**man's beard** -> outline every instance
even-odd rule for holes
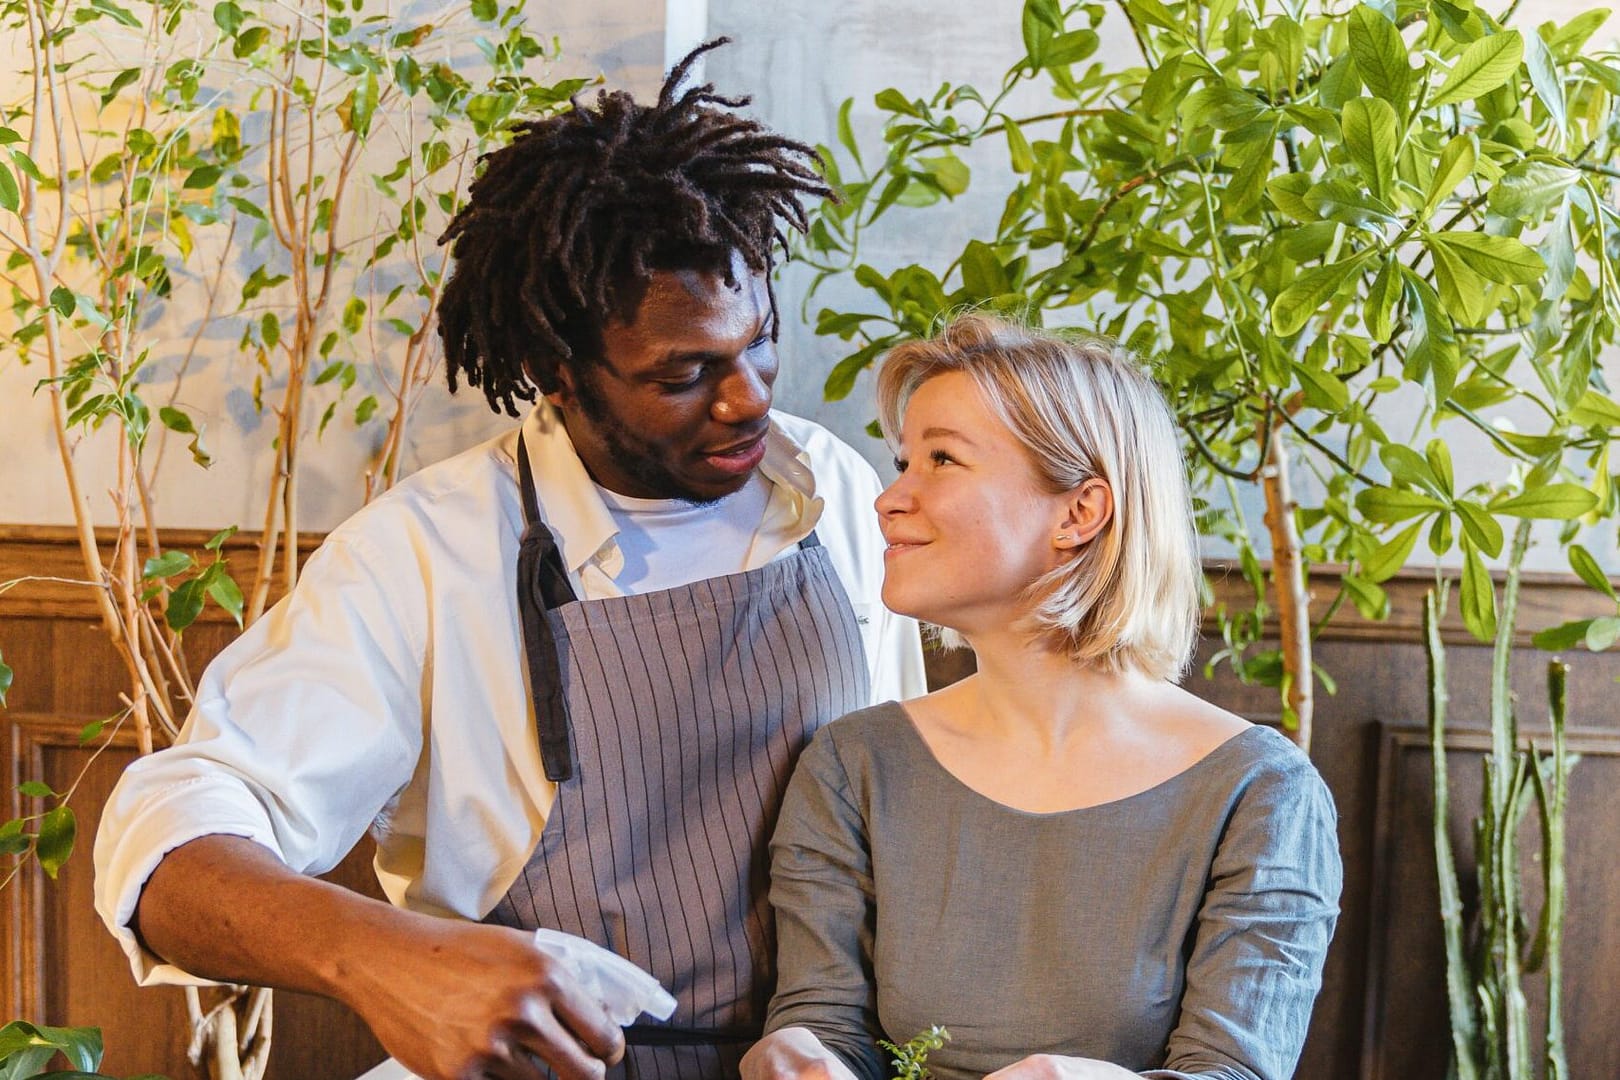
[[[631,427],[614,414],[596,387],[594,373],[585,370],[576,381],[575,397],[583,413],[594,425],[597,437],[619,469],[648,490],[659,493],[656,497],[680,500],[693,505],[709,505],[720,501],[733,493],[715,494],[695,491],[686,486],[665,463],[659,449],[631,434]]]

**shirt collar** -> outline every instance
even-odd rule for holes
[[[608,564],[620,558],[616,538],[619,529],[573,445],[559,411],[542,397],[524,420],[522,431],[532,471],[540,514],[555,535],[567,572],[575,575],[592,559],[601,559],[610,576],[617,568]],[[773,417],[767,430],[765,455],[759,469],[773,488],[762,531],[796,533],[789,542],[796,542],[813,529],[823,509],[806,449],[785,432]]]

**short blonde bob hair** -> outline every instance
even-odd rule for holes
[[[1199,567],[1190,496],[1175,423],[1161,391],[1124,348],[1100,337],[1061,337],[975,312],[954,319],[933,339],[905,343],[889,352],[876,376],[880,424],[890,446],[898,446],[901,420],[913,393],[929,379],[950,371],[971,376],[987,404],[1026,449],[1042,484],[1053,493],[1072,491],[1094,477],[1106,481],[1113,492],[1112,520],[1072,559],[1031,586],[1035,630],[1081,663],[1115,672],[1134,671],[1177,682],[1189,663],[1197,637]]]

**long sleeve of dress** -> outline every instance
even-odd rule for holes
[[[1242,793],[1219,840],[1208,889],[1199,912],[1194,947],[1188,963],[1180,1017],[1169,1039],[1164,1067],[1139,1073],[1152,1080],[1284,1080],[1293,1076],[1321,979],[1322,965],[1337,917],[1342,877],[1333,800],[1316,772],[1302,758],[1298,767],[1264,774]]]
[[[788,787],[771,847],[772,863],[771,903],[775,911],[778,943],[778,984],[765,1027],[767,1032],[793,1026],[809,1029],[857,1074],[868,1080],[882,1080],[884,1073],[876,1042],[879,1036],[874,975],[871,964],[875,898],[869,846],[862,816],[829,732],[823,729],[803,753]]]

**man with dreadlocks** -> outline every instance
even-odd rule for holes
[[[333,531],[288,598],[209,666],[181,745],[132,765],[109,802],[97,846],[98,906],[145,983],[222,979],[320,992],[351,1005],[403,1065],[429,1079],[595,1077],[624,1055],[618,1075],[689,1080],[730,1075],[757,1032],[774,978],[764,847],[792,761],[816,727],[871,700],[913,696],[923,689],[916,627],[880,605],[882,544],[871,505],[881,486],[864,460],[817,425],[770,411],[778,314],[768,275],[782,224],[804,229],[803,198],[827,195],[810,148],[767,131],[706,85],[681,91],[689,66],[710,44],[678,64],[652,106],[619,91],[518,130],[512,144],[489,155],[447,237],[456,264],[439,307],[450,384],[476,385],[498,412],[539,398],[516,432],[420,472]],[[618,1028],[562,960],[534,944],[537,927],[590,939],[652,972],[678,1000],[671,1022]],[[376,869],[391,907],[305,877],[334,866],[368,827],[377,839]]]

